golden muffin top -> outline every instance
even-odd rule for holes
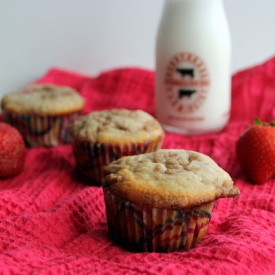
[[[162,128],[157,120],[149,114],[141,110],[135,110],[135,111],[124,109],[114,109],[110,110],[97,111],[81,117],[76,121],[73,124],[70,129],[71,135],[81,141],[112,144],[139,143],[157,139],[163,137],[164,133]]]
[[[187,208],[197,206],[224,197],[237,197],[241,191],[234,185],[232,180],[228,173],[218,166],[216,162],[206,155],[194,151],[178,150],[160,150],[155,152],[132,156],[123,157],[115,161],[104,167],[104,187],[108,187],[112,194],[122,199],[127,200],[142,205],[160,208]]]
[[[84,106],[85,101],[83,97],[75,90],[69,87],[64,86],[60,86],[45,84],[33,84],[24,87],[4,96],[1,102],[1,106],[2,110],[19,114],[39,115],[43,116],[50,115],[63,115],[74,112],[82,110]]]

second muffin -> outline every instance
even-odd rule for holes
[[[135,155],[158,150],[161,146],[164,136],[164,132],[158,121],[149,114],[141,110],[114,109],[112,110],[105,110],[91,113],[78,119],[70,128],[70,133],[72,137],[72,142],[73,152],[75,157],[77,169],[83,174],[94,180],[99,185],[102,177],[102,167],[123,156]]]

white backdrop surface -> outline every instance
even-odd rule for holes
[[[101,72],[115,68],[131,66],[154,69],[155,59],[155,43],[156,33],[163,6],[164,0],[23,0],[0,0],[0,96],[28,83],[43,75],[51,66],[79,72],[88,75],[95,76]],[[224,0],[225,7],[231,31],[232,41],[232,74],[237,71],[263,62],[273,56],[275,52],[275,18],[274,14],[275,0]]]

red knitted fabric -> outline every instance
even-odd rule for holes
[[[75,171],[75,164],[70,144],[52,148],[28,148],[25,168],[22,174],[14,178],[0,181],[0,269],[3,274],[141,274],[257,274],[270,274],[275,272],[275,179],[260,186],[249,183],[244,175],[236,158],[235,145],[238,138],[255,116],[259,116],[263,120],[269,121],[275,119],[275,57],[263,64],[237,73],[232,77],[232,115],[229,123],[221,133],[198,136],[185,136],[167,133],[162,148],[182,148],[195,150],[209,155],[223,168],[228,171],[241,191],[239,199],[220,199],[215,208],[208,232],[202,242],[195,248],[187,252],[163,253],[135,253],[127,251],[112,243],[108,234],[103,196],[101,188],[92,186]],[[122,107],[130,109],[142,109],[154,115],[154,72],[136,68],[124,68],[105,72],[96,77],[89,77],[57,69],[50,70],[39,82],[69,85],[75,88],[86,98],[85,113],[106,108]]]

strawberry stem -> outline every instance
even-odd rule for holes
[[[254,118],[254,123],[255,125],[268,126],[275,126],[275,121],[269,122],[270,123],[264,122],[263,122],[257,117]]]
[[[257,125],[263,125],[263,124],[259,118],[257,117],[255,117],[254,120],[254,124]]]

